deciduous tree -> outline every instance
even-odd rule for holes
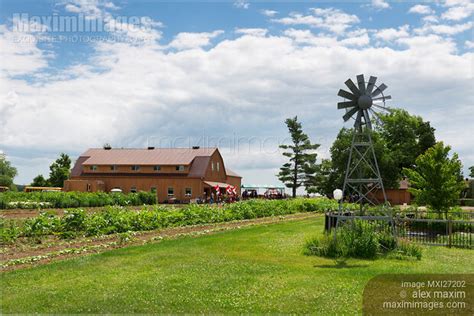
[[[15,190],[16,188],[13,182],[13,181],[17,174],[17,169],[11,165],[10,161],[7,160],[5,155],[1,153],[0,158],[0,186],[5,186],[11,189]]]
[[[409,191],[413,194],[417,203],[428,206],[432,209],[442,214],[442,212],[447,213],[450,207],[457,205],[460,194],[464,187],[462,176],[462,165],[456,153],[449,157],[450,146],[446,146],[441,142],[439,142],[418,157],[413,168],[404,168],[403,172],[408,176],[410,183]]]
[[[49,186],[48,180],[43,177],[44,176],[40,174],[34,178],[32,184],[31,182],[31,186],[40,187],[45,187]]]
[[[61,153],[59,158],[50,166],[50,173],[48,182],[52,186],[59,187],[63,187],[64,181],[68,179],[70,173],[71,165],[71,160],[69,156],[65,153]]]

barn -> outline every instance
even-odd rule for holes
[[[102,191],[109,192],[114,189],[127,193],[142,191],[156,192],[159,202],[179,201],[184,202],[199,198],[208,199],[218,186],[223,194],[228,186],[235,187],[237,195],[240,195],[241,185],[241,177],[226,167],[218,148],[202,148],[197,146],[190,148],[156,148],[152,147],[144,148],[97,148],[89,149],[78,157],[71,172],[70,179],[64,182],[64,191],[74,191],[89,192]]]

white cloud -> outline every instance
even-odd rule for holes
[[[473,15],[474,11],[474,3],[469,0],[446,0],[443,5],[448,8],[445,12],[441,15],[442,19],[448,20],[459,21],[467,18]]]
[[[101,0],[66,0],[61,3],[64,7],[67,12],[76,13],[83,13],[86,17],[91,19],[102,18],[106,16],[111,16],[107,13],[106,9],[119,9],[112,2]]]
[[[234,2],[234,6],[237,8],[244,9],[248,9],[250,5],[250,3],[246,0],[237,0],[235,1]]]
[[[474,41],[469,41],[469,40],[465,42],[465,44],[466,48],[473,49],[474,47]]]
[[[225,32],[221,30],[217,30],[212,32],[192,33],[185,32],[179,33],[175,36],[173,40],[168,46],[179,50],[199,48],[207,46],[211,43],[211,39],[215,38],[215,37],[224,33]]]
[[[241,34],[255,36],[259,36],[263,37],[267,34],[268,30],[263,28],[237,28],[234,33]]]
[[[305,30],[289,29],[284,31],[284,35],[288,37],[293,39],[297,44],[302,44],[320,47],[332,47],[361,46],[365,46],[369,44],[370,40],[368,35],[367,30],[363,29],[354,31],[348,33],[346,38],[340,39],[334,36],[322,35],[317,35],[313,34],[310,30]]]
[[[343,32],[351,26],[360,22],[359,18],[356,15],[348,14],[338,9],[330,8],[325,9],[317,8],[313,8],[311,11],[312,15],[305,15],[295,12],[289,14],[289,16],[279,19],[271,20],[286,25],[307,25],[313,27],[326,29],[339,34]]]
[[[373,8],[379,9],[381,10],[390,8],[390,6],[388,2],[384,0],[372,0],[371,4]]]
[[[474,11],[474,4],[470,4],[467,6],[461,6],[449,8],[448,10],[441,15],[442,18],[448,20],[452,20],[457,21],[462,20],[472,15]]]
[[[435,25],[429,24],[425,24],[423,27],[415,29],[415,33],[420,34],[428,34],[430,33],[446,35],[455,35],[469,30],[472,29],[473,23],[471,22],[466,22],[468,23],[450,25],[440,24]]]
[[[424,5],[415,5],[410,8],[408,12],[410,13],[414,13],[424,15],[428,15],[433,13],[434,12],[430,6]]]
[[[409,36],[409,25],[403,25],[397,29],[391,28],[383,29],[376,31],[375,36],[377,38],[381,39],[385,41],[390,41]]]
[[[472,123],[472,67],[473,53],[458,53],[454,40],[433,34],[433,29],[419,36],[402,36],[403,27],[394,30],[396,36],[388,36],[404,49],[370,46],[367,29],[348,30],[342,34],[316,34],[309,30],[290,29],[279,35],[263,36],[264,30],[236,29],[236,33],[251,35],[220,39],[214,38],[223,31],[200,33],[179,33],[169,44],[152,42],[146,45],[134,45],[130,43],[97,43],[90,60],[75,65],[61,72],[62,77],[47,77],[38,83],[11,77],[16,74],[38,74],[47,64],[47,52],[34,45],[19,49],[11,41],[11,31],[2,26],[0,34],[0,53],[6,54],[1,60],[0,87],[0,148],[8,154],[14,153],[14,164],[20,168],[19,183],[29,182],[39,172],[37,163],[45,169],[58,152],[66,151],[74,156],[88,148],[108,142],[115,146],[145,146],[166,137],[175,141],[179,136],[192,137],[206,136],[213,137],[252,137],[274,149],[278,145],[266,140],[283,139],[288,136],[283,120],[298,114],[306,131],[314,141],[322,144],[319,156],[327,156],[329,147],[343,123],[340,111],[336,111],[337,91],[348,77],[361,73],[375,75],[389,86],[388,91],[394,98],[394,104],[429,120],[436,129],[438,139],[451,143],[465,165],[474,165],[474,159],[470,131],[464,127]],[[281,163],[280,153],[251,146],[249,150],[227,151],[228,142],[220,143],[228,167],[244,175],[244,182],[276,182],[274,175]],[[210,49],[186,49],[206,46]],[[314,12],[311,16],[325,20]],[[52,126],[56,132],[50,138]],[[38,157],[31,163],[30,157]],[[176,47],[169,50],[162,47]]]
[[[24,28],[18,25],[21,21],[16,21],[15,24],[18,28],[18,30],[27,30],[25,31],[17,31],[8,28],[4,25],[0,25],[0,61],[0,72],[10,76],[15,75],[21,75],[36,72],[48,65],[48,57],[51,55],[46,51],[39,49],[37,45],[38,41],[41,36],[42,32],[36,32],[38,29],[38,25],[32,26],[28,25]]]
[[[422,18],[422,21],[426,23],[438,23],[438,21],[439,21],[437,16],[433,15],[427,15]]]
[[[265,9],[266,10],[261,10],[261,13],[266,16],[269,17],[274,17],[277,13],[278,15],[278,11]]]

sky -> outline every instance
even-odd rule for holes
[[[162,147],[219,146],[227,167],[243,176],[243,183],[278,184],[276,175],[284,160],[277,145],[288,142],[288,133],[284,122],[285,118],[297,116],[312,141],[321,144],[317,158],[328,158],[330,147],[341,127],[351,127],[352,121],[344,123],[336,105],[340,100],[337,93],[347,79],[359,74],[372,75],[388,86],[386,93],[393,97],[387,106],[402,108],[431,122],[438,140],[449,144],[459,155],[465,170],[474,164],[473,23],[474,4],[468,0],[427,1],[418,3],[411,1],[242,1],[65,0],[61,1],[19,0],[0,0],[0,149],[19,171],[15,183],[28,185],[37,174],[48,175],[50,164],[64,151],[74,159],[89,148],[110,144],[114,147]]]

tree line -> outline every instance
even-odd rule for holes
[[[64,181],[69,178],[72,161],[68,155],[62,152],[59,157],[50,166],[49,178],[45,178],[41,173],[33,179],[31,186],[44,187],[63,187]],[[3,153],[0,157],[0,186],[7,187],[12,191],[17,191],[17,187],[14,183],[14,179],[18,173],[17,169],[7,160],[5,155]]]
[[[457,202],[464,187],[462,165],[456,153],[449,155],[451,147],[436,141],[435,130],[428,121],[424,121],[420,116],[412,115],[401,109],[395,109],[391,113],[380,115],[381,124],[376,124],[372,134],[374,149],[385,188],[399,188],[399,182],[406,177],[409,179],[410,185],[409,191],[414,195],[417,202],[424,205],[428,205],[434,209],[444,211],[452,205]],[[334,189],[343,187],[344,179],[354,128],[342,128],[338,134],[330,149],[330,158],[324,159],[317,163],[317,150],[321,144],[313,144],[303,130],[302,125],[295,116],[285,121],[293,143],[279,146],[286,151],[282,153],[288,160],[281,168],[277,175],[279,180],[292,190],[292,196],[296,197],[297,188],[303,187],[307,193],[318,193],[325,196],[331,197]],[[470,176],[474,178],[474,165],[470,170]]]

